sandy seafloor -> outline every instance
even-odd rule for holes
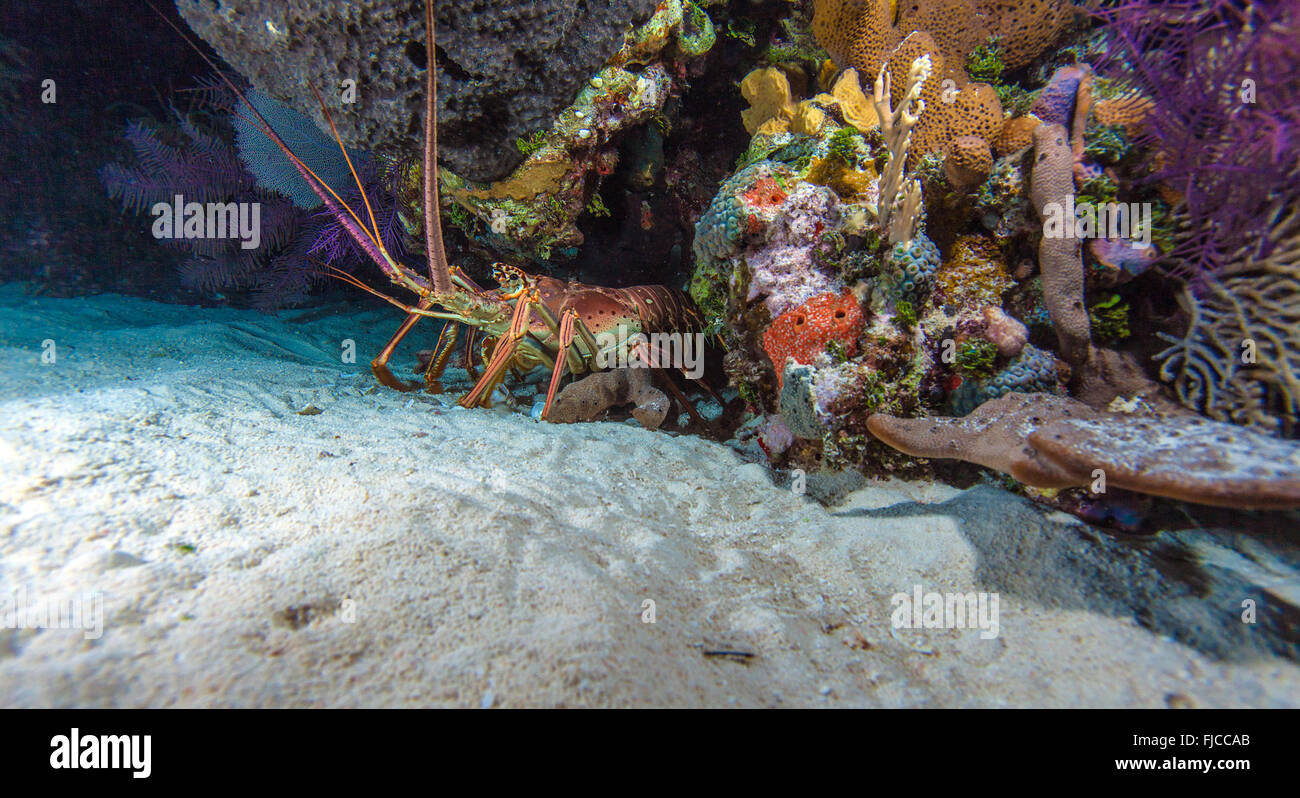
[[[1293,663],[1300,584],[1290,529],[1273,539],[1210,529],[1123,540],[989,485],[964,490],[931,483],[866,482],[829,507],[778,484],[765,468],[728,445],[616,423],[548,425],[507,410],[463,411],[436,397],[378,389],[366,364],[401,319],[386,310],[334,314],[197,309],[115,296],[75,299],[31,298],[13,284],[0,287],[0,597],[103,593],[104,634],[93,641],[75,629],[0,629],[0,705],[37,706],[1279,706],[1300,706],[1300,667]],[[990,641],[976,629],[893,629],[890,596],[918,585],[926,591],[998,593],[1000,634]],[[414,348],[430,346],[427,328],[394,361],[409,366]],[[1241,623],[1241,601],[1256,599],[1260,622]],[[356,341],[357,364],[340,363],[341,340]],[[40,362],[46,339],[56,342],[56,363]],[[642,622],[646,599],[655,601],[655,623]]]

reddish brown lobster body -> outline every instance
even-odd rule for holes
[[[478,301],[476,319],[456,318],[471,329],[466,345],[466,363],[472,374],[475,337],[480,335],[491,352],[483,375],[460,403],[468,407],[486,403],[507,371],[526,372],[540,366],[553,370],[544,417],[549,409],[565,367],[575,375],[600,369],[602,357],[625,362],[632,357],[654,356],[650,351],[630,352],[650,337],[660,333],[693,334],[701,331],[702,323],[692,303],[681,291],[657,285],[610,288],[529,275],[500,263],[493,274],[502,287],[488,290],[469,288]],[[459,337],[459,327],[448,320],[425,374],[426,385],[434,390]],[[371,366],[382,383],[401,390],[408,389],[387,370],[385,359],[408,327],[400,331]],[[463,274],[455,272],[454,282],[471,284]]]
[[[499,287],[486,290],[448,263],[443,245],[439,209],[437,150],[435,28],[431,0],[425,6],[428,33],[423,188],[423,228],[426,233],[427,278],[391,256],[385,248],[363,188],[366,220],[297,157],[260,113],[249,104],[256,119],[247,120],[276,144],[357,244],[393,282],[419,297],[415,305],[405,304],[370,287],[348,274],[327,266],[334,275],[402,309],[408,316],[371,365],[377,380],[394,389],[409,390],[413,387],[394,377],[386,363],[399,342],[423,316],[446,321],[425,375],[426,385],[434,389],[458,340],[462,324],[470,329],[466,350],[472,354],[475,336],[480,338],[488,355],[483,374],[460,403],[467,407],[486,405],[508,372],[522,373],[542,365],[553,370],[543,418],[548,414],[565,368],[575,374],[598,370],[604,356],[615,353],[621,363],[630,355],[649,361],[656,356],[640,337],[661,333],[698,334],[702,323],[691,302],[681,291],[662,286],[600,287],[529,275],[513,266],[497,263],[493,275]],[[321,101],[327,121],[338,139],[331,116]],[[346,149],[339,140],[340,153],[353,168]],[[227,80],[227,85],[238,95],[240,90]],[[473,374],[472,355],[466,362]]]

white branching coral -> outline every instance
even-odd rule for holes
[[[1200,298],[1185,288],[1179,301],[1192,317],[1187,332],[1181,339],[1159,334],[1173,345],[1155,356],[1162,362],[1160,377],[1172,383],[1181,403],[1218,420],[1229,421],[1289,436],[1295,433],[1300,415],[1300,209],[1290,208],[1275,213],[1267,238],[1272,244],[1266,257],[1243,249],[1225,271],[1226,278],[1208,280]]]
[[[891,106],[891,77],[886,64],[882,66],[874,85],[873,102],[889,157],[880,182],[878,217],[882,228],[888,231],[891,244],[905,243],[912,238],[921,206],[921,183],[914,179],[904,182],[903,172],[910,144],[911,132],[925,108],[925,103],[920,98],[924,83],[930,76],[932,68],[931,57],[927,54],[913,60],[908,77],[908,88],[896,111]]]

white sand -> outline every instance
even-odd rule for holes
[[[1157,570],[1149,547],[1128,545],[988,486],[962,492],[941,485],[874,482],[832,509],[773,485],[768,472],[723,445],[620,424],[543,425],[511,412],[452,410],[435,398],[374,389],[364,365],[400,320],[382,311],[305,323],[238,311],[202,311],[111,296],[85,300],[27,299],[12,285],[0,291],[0,606],[14,590],[41,597],[101,590],[105,609],[103,636],[90,641],[78,630],[0,630],[0,705],[43,706],[837,706],[1167,706],[1300,706],[1300,667],[1261,651],[1262,627],[1240,624],[1240,586],[1265,585],[1294,601],[1300,583],[1286,556],[1246,541],[1229,550],[1215,536],[1184,533],[1166,542],[1213,572],[1212,587],[1195,591]],[[999,637],[986,641],[976,629],[892,629],[890,596],[914,587],[999,593]],[[358,364],[339,363],[342,338],[356,340]],[[409,366],[413,349],[430,343],[425,329],[396,361]],[[39,362],[45,338],[57,344],[56,364]],[[642,601],[656,602],[656,623],[642,623]],[[749,652],[748,658],[709,655],[722,650]]]

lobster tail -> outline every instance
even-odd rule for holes
[[[702,331],[704,327],[703,320],[691,299],[683,291],[659,285],[641,285],[618,289],[635,305],[642,328],[646,333],[665,332],[693,333]]]

